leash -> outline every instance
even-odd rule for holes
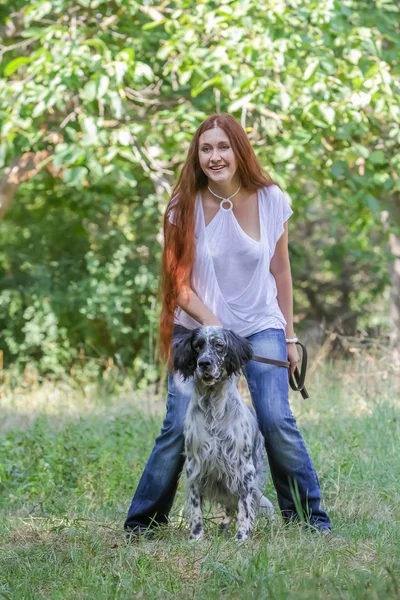
[[[305,386],[305,380],[307,365],[307,351],[305,346],[300,342],[296,342],[296,345],[300,346],[302,350],[302,359],[300,372],[296,366],[293,374],[289,372],[289,383],[292,390],[296,391],[300,391],[303,399],[309,398],[309,394]],[[290,364],[288,361],[284,361],[262,357],[253,355],[252,360],[263,363],[290,369]]]

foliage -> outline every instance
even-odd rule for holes
[[[124,0],[40,0],[30,3],[20,0],[0,9],[4,22],[0,69],[1,164],[5,167],[25,152],[48,153],[35,177],[20,186],[18,196],[1,227],[0,340],[8,361],[36,361],[42,371],[55,372],[72,364],[78,351],[103,359],[116,356],[139,377],[155,372],[156,291],[159,265],[161,213],[193,133],[201,120],[216,110],[231,112],[241,120],[263,165],[290,195],[294,206],[291,248],[297,313],[353,334],[356,327],[384,326],[389,255],[384,249],[388,232],[399,226],[392,216],[386,231],[381,222],[385,210],[392,214],[399,183],[399,66],[400,32],[399,5],[393,0],[360,2],[345,0],[304,1],[204,0],[195,4],[182,0],[157,5]],[[51,177],[44,167],[51,166]]]

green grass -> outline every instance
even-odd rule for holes
[[[352,364],[323,365],[310,376],[308,386],[312,398],[305,402],[292,393],[293,409],[319,475],[325,508],[329,511],[337,537],[326,538],[277,522],[260,521],[250,541],[239,546],[231,536],[219,536],[213,514],[207,513],[207,535],[204,543],[187,543],[188,530],[182,515],[183,498],[182,485],[178,491],[170,526],[159,530],[154,541],[143,540],[127,547],[122,529],[126,511],[162,420],[163,402],[146,393],[139,396],[127,387],[111,396],[95,386],[79,389],[63,384],[0,391],[0,598],[20,599],[134,599],[265,599],[400,599],[400,394],[398,377],[386,362],[359,356]],[[267,492],[277,507],[274,488],[269,482]]]

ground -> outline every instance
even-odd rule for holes
[[[207,516],[206,541],[196,544],[187,542],[188,528],[182,514],[183,490],[180,485],[169,527],[161,529],[154,539],[126,545],[122,526],[134,489],[161,424],[163,409],[162,394],[134,391],[128,383],[110,393],[105,385],[84,385],[69,381],[1,388],[0,411],[0,598],[14,599],[170,599],[315,599],[400,599],[400,378],[387,360],[366,354],[335,365],[318,361],[318,368],[311,368],[308,383],[310,399],[304,402],[298,394],[291,393],[293,410],[315,464],[322,488],[324,506],[331,516],[335,537],[322,537],[278,521],[260,520],[250,541],[238,546],[231,535],[220,535],[211,512]],[[270,481],[266,492],[277,508],[275,491]]]

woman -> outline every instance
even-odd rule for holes
[[[187,158],[167,209],[164,224],[165,242],[162,271],[162,307],[160,323],[161,348],[164,356],[170,358],[174,324],[194,329],[200,325],[224,326],[249,339],[256,355],[289,361],[293,372],[299,361],[293,331],[292,285],[288,252],[288,234],[287,221],[292,212],[281,190],[262,170],[244,130],[234,118],[226,113],[210,116],[203,122],[194,135]],[[315,528],[322,532],[330,531],[330,518],[320,507],[320,489],[317,475],[289,405],[288,394],[288,372],[283,368],[252,361],[244,369],[260,429],[264,437],[272,476],[283,518],[297,521],[299,517],[293,497],[293,490],[301,502],[303,514]],[[183,422],[190,398],[190,386],[183,387],[169,372],[166,416],[132,501],[125,524],[125,530],[133,534],[140,534],[150,527],[167,523],[184,460]]]

